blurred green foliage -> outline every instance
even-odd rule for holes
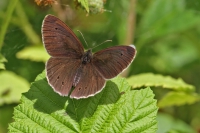
[[[87,5],[77,6],[73,0],[58,0],[57,4],[52,4],[52,6],[38,6],[34,1],[20,0],[0,0],[0,7],[0,69],[7,72],[9,76],[16,75],[20,77],[16,82],[10,81],[13,87],[21,82],[33,82],[36,76],[44,70],[45,66],[44,62],[48,57],[42,45],[41,36],[41,26],[44,16],[48,14],[54,14],[67,23],[73,30],[86,48],[90,48],[95,46],[106,40],[112,40],[112,42],[101,45],[94,49],[93,52],[97,51],[110,46],[117,45],[127,45],[133,43],[136,47],[138,52],[136,58],[130,67],[127,76],[150,72],[155,74],[168,75],[174,78],[182,78],[185,82],[194,86],[199,98],[200,88],[199,76],[200,74],[200,26],[200,1],[196,0],[138,0],[122,1],[107,0],[104,5],[104,10],[100,7],[95,7],[103,11],[97,14],[88,13]],[[191,104],[185,104],[181,106],[172,106],[163,108],[159,111],[171,115],[169,116],[178,119],[184,123],[190,128],[196,132],[200,130],[200,103],[198,102]],[[13,108],[13,103],[8,104],[4,103],[0,108],[0,132],[6,132],[8,125],[4,122],[12,122],[11,116]],[[159,89],[163,87],[154,86],[154,92],[159,101],[169,90]],[[82,32],[89,46],[87,47],[77,29]],[[5,90],[0,95],[0,100],[3,99],[2,95],[7,94]],[[1,80],[0,87],[6,82]],[[167,130],[173,132],[172,127]],[[178,133],[179,128],[176,128]],[[162,132],[160,129],[158,132]],[[13,92],[12,88],[10,91]]]

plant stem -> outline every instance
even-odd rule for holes
[[[39,36],[37,35],[32,27],[32,26],[28,20],[27,16],[26,15],[24,9],[23,11],[23,7],[20,2],[17,4],[16,11],[19,19],[20,25],[18,26],[20,26],[26,35],[30,40],[32,44],[36,45],[41,44],[41,40]]]
[[[136,11],[135,13],[136,5],[136,0],[131,0],[130,2],[129,13],[127,21],[127,30],[128,28],[126,35],[125,43],[123,44],[129,45],[133,43],[134,39],[135,24],[136,20]]]
[[[6,17],[4,18],[4,22],[2,23],[2,27],[0,33],[0,51],[3,45],[4,38],[6,33],[6,31],[8,27],[12,14],[17,4],[18,0],[10,0],[9,3],[6,13]]]
[[[123,44],[128,45],[129,45],[133,43],[134,39],[135,24],[136,20],[136,14],[135,10],[136,8],[136,4],[137,0],[131,0],[130,2],[129,13],[127,21],[127,30],[128,28],[126,35],[125,43]],[[128,75],[129,71],[129,69],[126,69],[121,75],[121,76],[126,77]]]

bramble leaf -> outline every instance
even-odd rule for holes
[[[144,86],[159,87],[170,89],[173,91],[167,92],[167,94],[158,101],[158,106],[161,108],[168,106],[171,106],[178,105],[178,106],[186,104],[191,104],[196,102],[200,100],[200,96],[196,93],[195,94],[195,90],[194,86],[190,85],[186,83],[181,79],[175,79],[169,76],[163,76],[158,74],[147,73],[143,74],[135,75],[127,79],[129,83],[130,85],[131,83],[132,88],[139,88]]]
[[[180,92],[170,92],[166,94],[158,103],[158,105],[160,108],[168,106],[176,105],[178,106],[183,105],[187,103],[188,104],[192,104],[200,100],[200,96],[196,93],[192,93]]]
[[[53,91],[53,90],[48,84],[45,77],[45,73],[44,72],[38,76],[28,92],[23,95],[21,101],[23,102],[14,109],[14,117],[15,121],[9,125],[9,132],[51,132],[58,133],[71,132],[75,133],[79,132],[86,133],[111,132],[146,132],[151,133],[156,132],[157,128],[156,116],[157,112],[156,100],[153,99],[154,95],[149,87],[147,88],[139,90],[131,90],[127,82],[122,78],[118,77],[108,81],[103,91],[94,96],[89,98],[76,100],[77,99],[71,99],[67,97],[63,97]]]
[[[170,89],[178,91],[182,91],[193,92],[194,90],[194,86],[190,85],[186,83],[181,79],[175,79],[169,76],[165,76],[157,74],[149,73],[143,73],[145,74],[140,74],[132,76],[131,77],[127,79],[130,85],[134,88],[136,88],[144,86],[153,86],[157,87],[160,86],[164,88]]]
[[[22,50],[17,53],[17,58],[22,59],[28,59],[32,61],[39,61],[46,62],[50,56],[49,56],[42,45],[38,46],[34,46],[28,47]]]
[[[12,72],[8,71],[1,71],[0,74],[0,85],[1,83],[0,88],[0,106],[4,104],[17,103],[18,103],[21,97],[21,93],[28,91],[29,87],[29,85],[28,81]]]

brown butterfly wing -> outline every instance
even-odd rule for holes
[[[75,75],[77,71],[81,64],[81,57],[84,53],[84,51],[83,47],[81,43],[71,29],[63,22],[56,17],[51,15],[48,15],[44,18],[42,28],[42,33],[43,43],[47,51],[52,57],[47,61],[46,66],[47,79],[49,83],[55,91],[61,95],[66,96],[68,95],[72,87]]]
[[[74,78],[79,67],[80,67],[81,61],[82,60],[70,58],[56,58],[52,57],[47,61],[46,66],[47,78],[50,85],[51,85],[55,92],[56,92],[63,96],[68,96],[69,93],[71,89],[73,84]]]
[[[93,58],[92,63],[93,63],[95,67],[98,71],[105,79],[109,79],[114,77],[118,75],[120,73],[126,68],[128,67],[128,66],[133,60],[136,54],[136,50],[134,45],[129,45],[131,46],[116,46],[105,49],[95,53],[93,56]]]
[[[70,96],[71,98],[75,98],[77,99],[82,98],[86,98],[90,96],[94,96],[94,95],[102,90],[105,84],[105,80],[102,76],[96,69],[93,65],[92,63],[87,63],[89,64],[84,65],[83,64],[79,70],[80,81],[79,79],[79,81],[72,92]]]
[[[52,15],[48,15],[44,18],[42,26],[42,33],[43,43],[46,49],[49,54],[50,55],[54,57],[80,57],[82,54],[83,56],[84,51],[83,47],[81,43],[73,32],[66,24],[56,17]]]

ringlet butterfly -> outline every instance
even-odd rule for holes
[[[126,46],[116,46],[108,48],[92,54],[91,48],[90,50],[84,52],[83,46],[77,37],[73,32],[66,24],[56,17],[52,15],[46,15],[43,21],[42,28],[42,37],[44,46],[51,57],[46,64],[46,71],[47,79],[49,84],[54,90],[62,96],[68,96],[70,93],[70,97],[76,99],[85,98],[93,96],[101,91],[104,87],[107,79],[110,79],[116,76],[129,66],[135,57],[136,53],[136,49],[134,45]]]

